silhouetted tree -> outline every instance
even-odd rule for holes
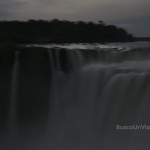
[[[63,20],[54,19],[49,21],[40,20],[18,21],[1,21],[0,24],[0,42],[23,43],[48,43],[53,42],[57,43],[74,42],[119,42],[131,41],[134,40],[133,36],[123,29],[117,27],[113,25],[105,25],[104,21],[100,21],[97,23],[89,22],[85,22],[81,21],[75,22]]]

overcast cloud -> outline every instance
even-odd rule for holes
[[[119,26],[123,27],[129,31],[130,32],[137,36],[150,36],[150,20],[149,22],[150,14],[150,10],[149,12],[150,4],[150,0],[95,0],[1,0],[0,3],[0,20],[17,20],[40,19],[48,19],[48,20],[56,18],[60,19],[73,20],[97,21],[102,20],[109,24],[115,24]]]

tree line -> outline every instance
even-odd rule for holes
[[[107,25],[102,21],[96,22],[98,23],[90,22],[86,22],[80,21],[76,22],[63,20],[60,20],[55,19],[48,21],[43,20],[39,20],[17,21],[0,21],[0,42],[2,43],[6,42],[21,43],[68,43],[76,42],[75,43],[81,42],[85,43],[88,42],[92,43],[93,42],[104,42],[122,42],[133,41],[134,39],[133,35],[128,33],[125,29],[117,27],[114,25]]]

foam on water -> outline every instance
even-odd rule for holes
[[[150,42],[131,42],[129,43],[114,43],[102,44],[96,43],[92,44],[88,43],[82,43],[74,44],[76,43],[66,44],[32,44],[27,46],[31,46],[39,47],[52,48],[62,48],[72,50],[76,49],[83,50],[93,50],[91,49],[96,50],[102,49],[109,50],[120,50],[118,51],[130,50],[138,48],[149,48],[150,46]]]

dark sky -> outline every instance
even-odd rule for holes
[[[48,20],[56,18],[59,19],[76,21],[80,20],[89,21],[97,21],[101,20],[103,21],[107,24],[114,24],[118,26],[122,27],[126,29],[131,33],[132,33],[136,36],[150,36],[150,0],[0,0],[0,20],[17,20],[40,19],[44,19]]]

